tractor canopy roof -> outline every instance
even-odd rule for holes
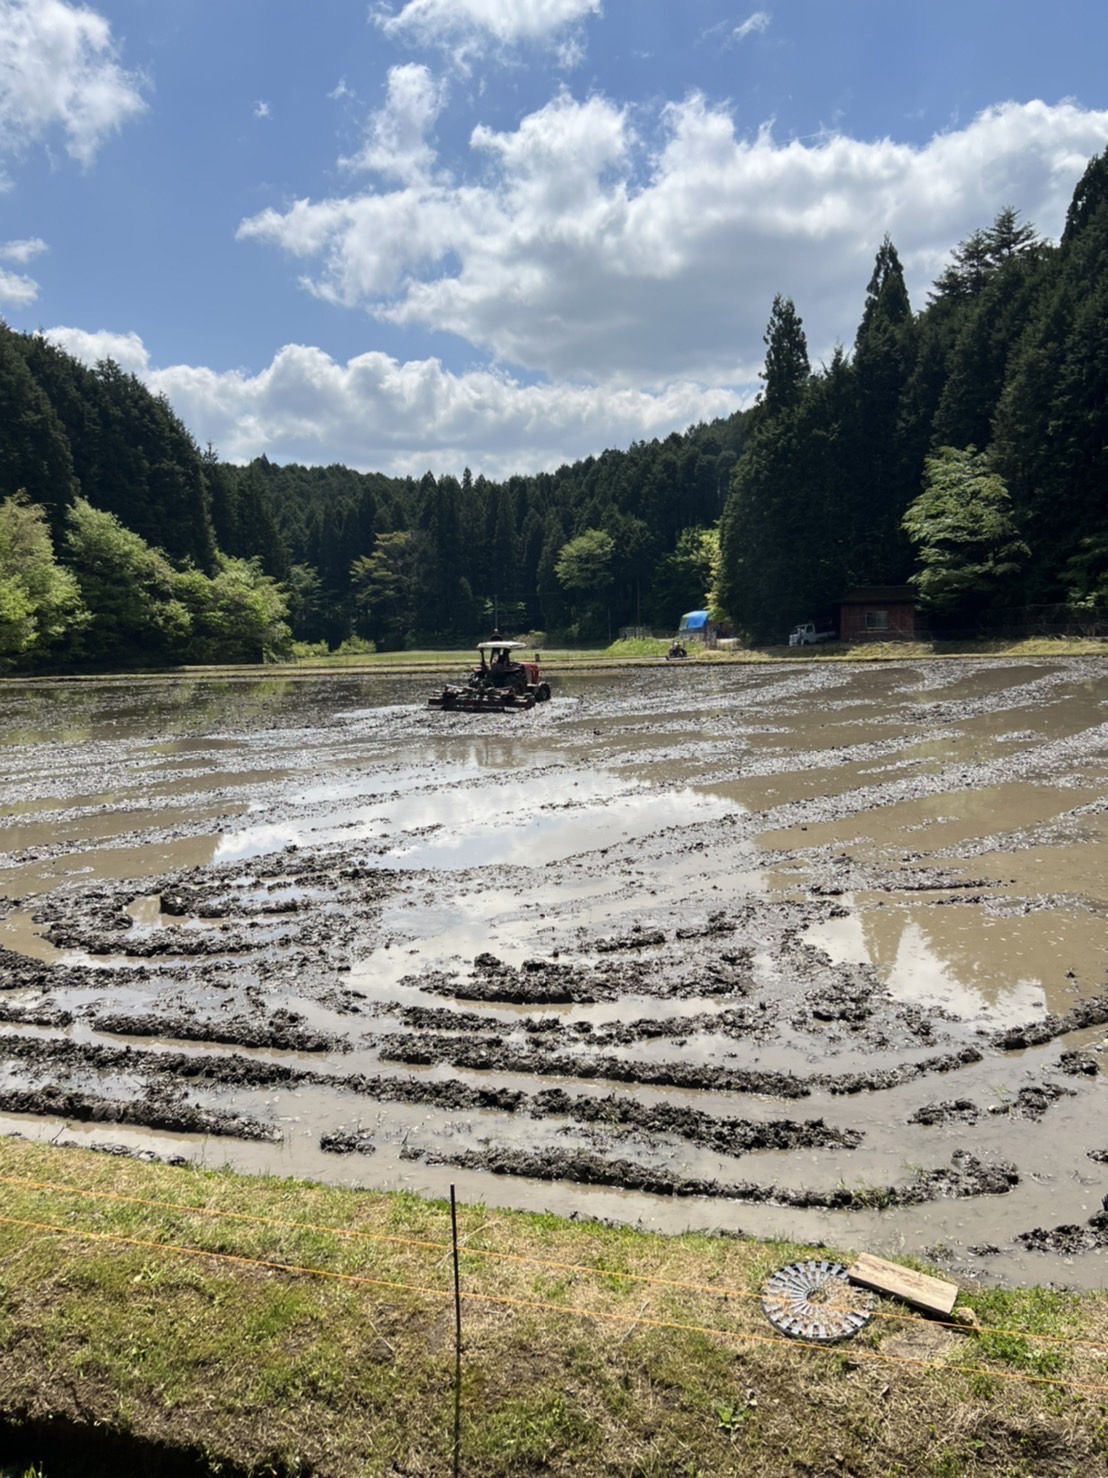
[[[523,642],[508,640],[487,640],[478,644],[477,651],[484,653],[502,651],[513,651],[526,648],[527,644]]]

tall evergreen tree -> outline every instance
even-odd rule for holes
[[[990,262],[995,266],[999,266],[1012,258],[1034,250],[1039,244],[1040,238],[1032,223],[1019,221],[1020,211],[1008,205],[999,212],[992,225],[985,234]]]
[[[33,504],[45,509],[52,529],[56,534],[77,491],[68,440],[50,401],[36,382],[19,348],[17,337],[0,322],[0,499],[24,491]]]
[[[984,288],[962,312],[949,357],[946,378],[936,407],[932,429],[932,444],[960,447],[987,446],[992,442],[994,416],[1009,373],[1010,362],[1019,344],[1045,280],[1043,255],[1030,253],[1010,254],[990,271]]]
[[[1091,161],[1075,191],[1061,242],[1016,353],[998,407],[995,424],[995,460],[1010,489],[1034,556],[1027,593],[1032,600],[1062,600],[1070,584],[1067,571],[1085,541],[1108,535],[1108,283],[1108,150]]]
[[[891,240],[886,236],[877,253],[856,338],[853,359],[857,422],[854,444],[855,505],[851,522],[856,538],[854,580],[860,583],[890,584],[904,579],[911,566],[911,552],[900,526],[901,515],[919,485],[897,434],[901,416],[901,403],[915,363],[917,337],[901,263]]]
[[[795,409],[799,404],[810,374],[810,364],[806,339],[801,321],[792,300],[777,294],[772,305],[769,323],[763,338],[766,350],[764,367],[759,376],[764,382],[761,403],[765,415],[770,418]]]
[[[800,421],[810,381],[810,366],[801,321],[791,300],[776,295],[764,339],[767,348],[763,390],[746,453],[737,463],[720,526],[720,570],[717,598],[723,611],[741,631],[757,641],[769,640],[799,599],[797,572],[798,527],[813,500],[811,488],[804,486],[800,466],[803,449]]]

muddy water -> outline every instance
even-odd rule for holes
[[[635,1221],[665,1231],[704,1226],[929,1255],[961,1277],[1101,1285],[1108,1229],[1097,1220],[1108,1183],[1103,1051],[1108,1033],[1108,660],[656,668],[555,680],[555,700],[528,713],[456,716],[427,710],[420,678],[113,682],[0,686],[0,1130],[435,1195],[453,1181],[470,1200]]]

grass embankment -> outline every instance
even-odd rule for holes
[[[154,682],[186,678],[220,680],[290,679],[305,680],[335,672],[353,676],[427,675],[433,685],[459,678],[475,661],[473,648],[313,654],[285,662],[177,667],[169,669],[0,676],[0,685],[49,685],[103,681]],[[742,665],[797,661],[868,663],[925,659],[1025,659],[1108,655],[1108,642],[1091,638],[1042,637],[1015,640],[913,641],[830,643],[795,648],[786,645],[749,648],[739,646],[706,650],[690,644],[688,658],[677,666]],[[546,677],[577,671],[613,669],[638,665],[664,665],[670,639],[618,640],[605,647],[541,649],[541,663]]]
[[[690,642],[687,658],[676,665],[743,664],[789,661],[834,661],[869,662],[913,660],[923,658],[1027,658],[1108,655],[1108,642],[1091,638],[1041,637],[1010,640],[835,642],[802,647],[783,645],[752,648],[733,646],[705,650]],[[302,671],[424,672],[449,675],[467,666],[472,655],[465,650],[347,654],[339,653],[302,659],[299,663],[264,668],[265,672]],[[542,667],[549,676],[561,671],[617,665],[664,662],[671,640],[651,638],[616,641],[605,647],[542,649]]]
[[[449,1210],[441,1202],[123,1160],[9,1139],[0,1146],[0,1452],[55,1477],[75,1470],[50,1459],[47,1433],[77,1433],[77,1453],[112,1452],[106,1471],[243,1474],[434,1475],[452,1472],[454,1338]],[[459,1208],[463,1326],[461,1471],[468,1476],[581,1475],[884,1474],[1075,1474],[1108,1468],[1108,1347],[1071,1342],[1108,1339],[1108,1299],[1046,1291],[975,1291],[965,1297],[987,1327],[983,1334],[929,1322],[888,1300],[862,1334],[840,1347],[808,1348],[776,1338],[755,1297],[767,1273],[811,1251],[803,1246],[688,1235],[675,1238],[469,1206]],[[163,1463],[162,1443],[188,1454],[172,1470]]]

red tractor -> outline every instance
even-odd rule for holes
[[[521,660],[519,654],[525,647],[525,643],[500,639],[491,639],[478,644],[479,661],[462,684],[444,686],[442,692],[429,698],[429,706],[442,710],[477,711],[503,711],[532,708],[535,703],[550,700],[550,686],[541,678],[538,652],[532,661]]]

